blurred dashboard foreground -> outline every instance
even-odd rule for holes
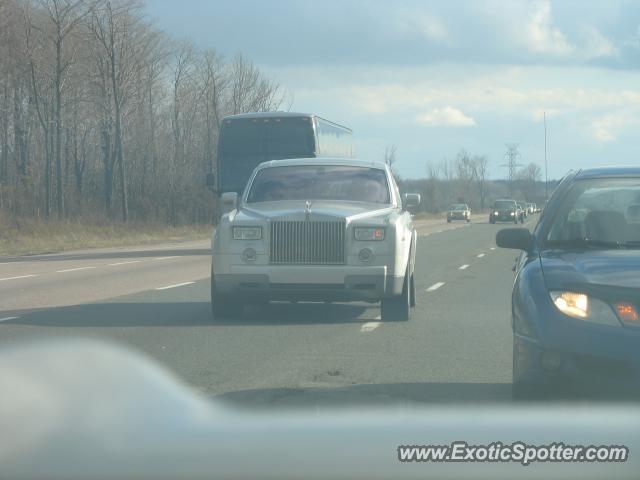
[[[70,479],[143,478],[166,479],[244,478],[363,478],[509,478],[638,478],[640,463],[635,454],[640,444],[640,409],[631,406],[587,405],[503,406],[427,407],[287,410],[276,412],[238,410],[207,401],[147,358],[124,349],[95,341],[72,340],[15,345],[0,351],[0,479]],[[563,463],[541,462],[525,466],[518,463],[479,462],[475,463],[399,462],[399,445],[444,445],[463,440],[470,445],[522,442],[529,444],[623,445],[629,448],[629,459],[622,463]]]

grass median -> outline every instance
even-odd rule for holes
[[[199,240],[204,240],[210,237],[212,227],[208,225],[190,225],[173,227],[159,224],[123,223],[102,224],[73,221],[52,222],[24,221],[18,222],[0,221],[0,256],[51,253],[72,250],[126,246]]]

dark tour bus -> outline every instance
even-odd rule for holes
[[[218,193],[233,192],[241,194],[252,172],[257,165],[264,161],[293,158],[331,157],[336,158],[353,158],[352,131],[348,128],[329,121],[312,114],[284,112],[266,112],[235,115],[224,117],[220,131],[216,174],[209,183],[213,183]]]

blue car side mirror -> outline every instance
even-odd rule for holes
[[[534,237],[527,228],[507,228],[499,231],[496,236],[496,243],[499,247],[522,250],[529,252],[533,249]]]

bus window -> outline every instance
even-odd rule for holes
[[[237,120],[232,122],[224,123],[221,136],[221,153],[229,156],[252,155],[263,155],[265,147],[264,137],[265,129],[263,123],[251,120]]]
[[[291,118],[280,119],[268,122],[267,159],[274,159],[315,157],[315,144],[311,120],[307,117]]]

